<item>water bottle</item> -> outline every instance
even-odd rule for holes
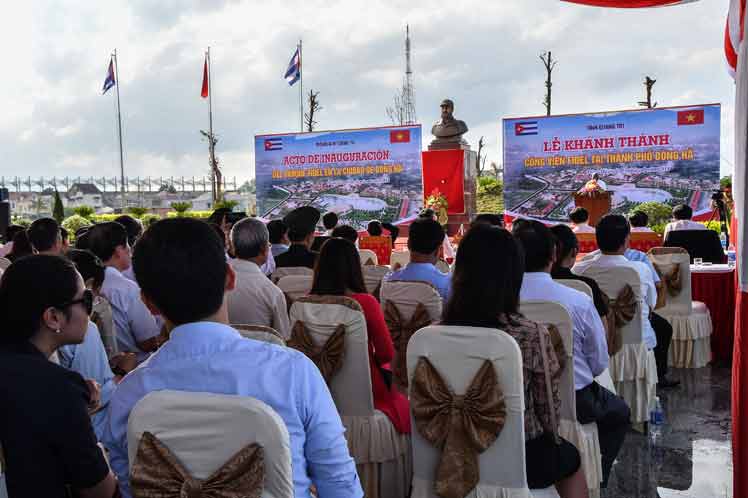
[[[726,235],[724,232],[720,232],[720,234],[719,236],[723,252],[723,253],[727,251],[727,240]]]
[[[661,445],[662,441],[662,433],[664,422],[664,415],[660,399],[659,397],[655,397],[654,406],[650,413],[650,442],[653,461],[656,464],[661,464],[663,457],[663,449]]]
[[[727,256],[728,266],[731,268],[735,268],[736,264],[736,253],[735,246],[731,243],[727,251]]]

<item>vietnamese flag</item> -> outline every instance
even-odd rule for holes
[[[390,143],[410,143],[410,130],[391,130],[390,133]]]
[[[206,99],[209,95],[208,71],[207,60],[207,55],[204,63],[203,80],[202,82],[201,97]]]
[[[704,123],[704,111],[705,110],[701,109],[694,110],[680,111],[677,114],[677,126],[686,125],[696,125]]]

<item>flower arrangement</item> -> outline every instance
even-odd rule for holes
[[[424,203],[424,207],[432,210],[436,213],[438,222],[443,226],[447,225],[448,219],[448,212],[447,214],[448,202],[446,196],[437,189],[434,189],[426,199]]]

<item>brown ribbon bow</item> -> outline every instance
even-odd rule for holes
[[[656,308],[664,307],[666,303],[666,299],[665,290],[671,297],[675,297],[679,295],[683,286],[682,277],[679,264],[675,264],[672,270],[668,272],[666,272],[662,265],[654,264],[655,269],[661,280],[658,295]]]
[[[486,360],[476,374],[463,396],[454,394],[427,358],[420,357],[413,375],[410,401],[413,415],[419,434],[430,443],[442,451],[436,473],[434,493],[443,498],[463,498],[476,487],[480,478],[478,456],[495,442],[503,428],[506,415],[506,408],[503,394],[498,385],[498,376],[491,362]]]
[[[375,264],[372,258],[368,258],[366,262],[365,261],[364,266],[375,266]]]
[[[619,293],[616,299],[610,301],[608,318],[607,337],[609,355],[614,355],[622,349],[623,341],[620,329],[632,320],[636,314],[637,306],[637,302],[635,294],[631,286],[627,283]]]
[[[291,347],[300,351],[312,360],[321,372],[323,377],[328,385],[333,377],[339,370],[342,366],[344,358],[345,348],[345,326],[341,323],[321,348],[316,346],[311,336],[304,323],[299,320],[293,326],[291,337],[287,342],[287,346]]]
[[[260,498],[264,487],[265,474],[264,449],[256,443],[249,444],[238,452],[204,481],[191,477],[187,471],[172,452],[155,436],[149,432],[144,432],[139,444],[130,479],[133,498]]]
[[[412,335],[417,331],[424,327],[430,325],[432,321],[426,308],[422,303],[418,303],[410,320],[406,322],[395,305],[391,300],[385,300],[384,318],[392,337],[393,343],[396,353],[392,365],[394,375],[399,384],[407,388],[408,384],[406,357],[407,345]]]
[[[402,266],[400,263],[395,263],[392,268],[392,271],[396,271],[403,267]]]
[[[545,324],[550,336],[552,346],[556,354],[560,368],[555,376],[559,376],[566,366],[567,356],[563,339],[558,328],[553,324]]]

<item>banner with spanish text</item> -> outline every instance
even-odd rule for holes
[[[689,204],[698,218],[711,216],[710,193],[719,188],[720,154],[720,104],[601,113],[503,119],[504,195],[506,214],[510,217],[526,217],[553,222],[566,222],[570,211],[575,207],[573,193],[580,190],[596,172],[606,189],[612,192],[613,212],[626,214],[639,203],[653,201],[674,205],[684,203]]]
[[[341,224],[348,224],[362,230],[370,220],[377,219],[383,222],[399,223],[417,216],[423,205],[423,192],[421,166],[421,125],[408,126],[255,136],[255,167],[258,214],[266,218],[280,218],[298,206],[311,205],[323,212],[332,211],[337,213]]]

